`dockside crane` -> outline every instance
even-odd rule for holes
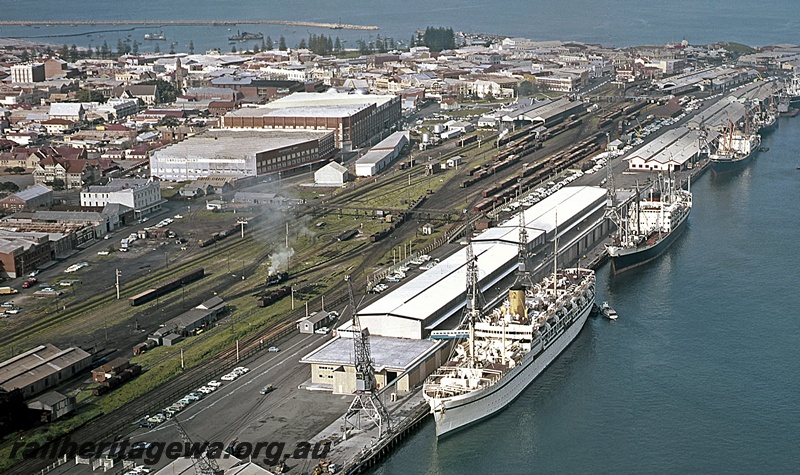
[[[377,387],[371,355],[368,329],[361,328],[351,282],[351,278],[348,274],[345,278],[348,289],[349,304],[352,314],[352,326],[354,345],[354,358],[356,382],[355,397],[345,416],[345,436],[349,428],[362,430],[362,419],[373,422],[378,429],[380,438],[392,430],[388,412],[386,408],[377,396],[376,391]]]
[[[194,468],[196,475],[221,475],[224,473],[213,458],[209,458],[206,453],[199,454],[192,450],[191,449],[190,454],[193,469]],[[178,431],[187,448],[195,446],[183,427],[179,422],[177,418],[173,418]]]

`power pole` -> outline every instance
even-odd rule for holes
[[[244,238],[244,226],[249,222],[243,219],[238,219],[237,222],[241,227],[241,237]]]
[[[356,386],[355,397],[345,416],[345,437],[348,428],[362,429],[361,421],[362,416],[374,423],[379,432],[379,440],[385,434],[392,430],[387,410],[375,393],[377,385],[372,364],[369,341],[369,331],[361,328],[352,288],[351,279],[349,275],[345,277],[347,283],[350,308],[352,313]]]

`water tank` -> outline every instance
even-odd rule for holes
[[[434,133],[439,134],[441,134],[444,130],[444,128],[442,124],[435,124],[434,127]]]
[[[424,133],[422,136],[422,141],[423,143],[427,143],[430,142],[430,136],[428,133]]]

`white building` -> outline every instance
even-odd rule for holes
[[[89,207],[104,207],[109,204],[119,204],[134,210],[135,215],[146,215],[153,211],[160,209],[163,202],[159,182],[151,179],[114,179],[106,185],[89,187],[88,191],[81,191],[81,205]]]
[[[402,150],[410,143],[408,131],[399,131],[392,134],[388,137],[374,146],[364,155],[356,161],[356,176],[372,176],[384,169],[401,154]]]
[[[326,130],[292,130],[270,129],[263,130],[251,129],[219,129],[208,131],[153,152],[150,157],[150,175],[164,180],[189,181],[209,176],[236,178],[274,173],[309,166],[332,157],[336,152],[333,132]]]
[[[11,79],[12,83],[29,83],[45,81],[46,77],[45,72],[45,67],[43,63],[29,63],[27,64],[11,65]]]
[[[52,103],[50,108],[49,115],[50,119],[62,119],[74,121],[83,121],[85,118],[85,110],[82,103]]]
[[[137,113],[139,110],[138,100],[134,99],[116,98],[110,98],[107,102],[96,107],[95,111],[106,115],[111,119],[118,120]]]
[[[342,186],[349,178],[349,173],[346,167],[336,162],[330,162],[315,172],[314,177],[315,184],[325,186]]]

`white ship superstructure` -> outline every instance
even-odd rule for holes
[[[515,286],[510,289],[508,297],[500,307],[471,319],[464,330],[468,338],[456,345],[453,359],[429,376],[423,387],[423,395],[430,406],[436,422],[437,437],[489,416],[503,408],[513,400],[573,341],[584,325],[593,305],[595,296],[595,274],[591,269],[571,268],[556,271],[532,287]]]

